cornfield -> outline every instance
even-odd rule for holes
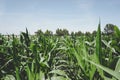
[[[74,36],[60,36],[62,37],[55,36],[33,35],[29,35],[29,33],[27,29],[26,28],[26,32],[21,32],[20,36],[18,38],[14,35],[6,37],[2,35],[0,35],[0,77],[1,80],[120,80],[120,51],[119,53],[120,47],[120,32],[119,28],[115,25],[113,37],[109,38],[107,37],[109,36],[103,35],[101,33],[100,25],[99,23],[96,36],[89,37],[87,36],[79,36],[77,37],[73,35]]]

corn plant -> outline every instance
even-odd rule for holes
[[[57,35],[51,36],[47,36],[42,33],[43,34],[34,35],[30,35],[27,29],[26,28],[26,32],[21,32],[21,33],[17,38],[14,34],[12,35],[8,35],[7,37],[1,34],[0,35],[0,79],[3,80],[120,80],[120,51],[120,32],[119,27],[115,26],[113,37],[107,35],[103,35],[101,30],[101,26],[99,22],[97,31],[94,35],[89,33],[89,32],[84,35],[77,36],[75,35],[67,36],[69,35],[61,36],[55,36]],[[90,34],[90,36],[87,35]]]

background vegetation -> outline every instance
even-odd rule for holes
[[[98,27],[98,30],[91,33],[90,32],[82,33],[81,31],[68,33],[70,32],[66,29],[57,29],[55,34],[54,35],[52,31],[46,30],[46,32],[42,32],[42,30],[38,30],[35,34],[36,35],[29,35],[28,31],[26,28],[26,32],[21,32],[20,36],[12,35],[8,35],[6,36],[1,34],[0,37],[0,79],[3,80],[120,80],[120,32],[119,28],[115,25],[111,24],[107,24],[105,27],[103,32],[101,32],[100,25],[99,23]]]

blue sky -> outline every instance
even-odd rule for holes
[[[88,31],[92,32],[92,31],[97,29],[97,27],[99,20],[99,16],[101,20],[101,24],[102,30],[106,24],[109,23],[116,24],[114,25],[120,26],[120,9],[119,11],[120,5],[120,1],[118,0],[0,0],[0,33],[5,34],[10,34],[14,33],[15,34],[19,34],[21,30],[22,31],[25,31],[26,26],[31,34],[32,34],[39,29],[41,29],[44,31],[47,29],[53,31],[54,33],[56,29],[59,28],[65,28],[69,30],[70,32],[73,31],[79,31],[79,30],[83,32]]]

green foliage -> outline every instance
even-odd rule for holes
[[[46,30],[47,31],[43,34],[46,36],[52,36],[53,35],[52,31]]]
[[[83,33],[79,31],[76,33],[72,32],[70,37],[68,30],[64,29],[58,29],[55,33],[59,36],[53,35],[53,33],[52,32],[48,30],[44,33],[40,30],[37,31],[36,35],[30,35],[27,29],[26,28],[26,32],[21,32],[21,34],[17,37],[14,35],[7,36],[0,35],[0,79],[3,80],[119,80],[120,78],[120,56],[119,58],[120,52],[120,31],[118,27],[114,25],[114,36],[101,34],[100,23],[98,26],[98,30],[93,32],[92,34],[88,32],[87,31],[84,35]]]
[[[56,31],[56,35],[59,36],[69,35],[69,33],[67,29],[59,29],[59,27]]]
[[[100,63],[101,65],[102,63],[102,52],[101,39],[101,33],[100,24],[99,22],[98,28],[96,40],[96,54],[98,58],[98,60]]]
[[[110,24],[106,24],[105,28],[104,29],[104,33],[108,35],[115,33],[114,32],[114,26],[116,25]]]

